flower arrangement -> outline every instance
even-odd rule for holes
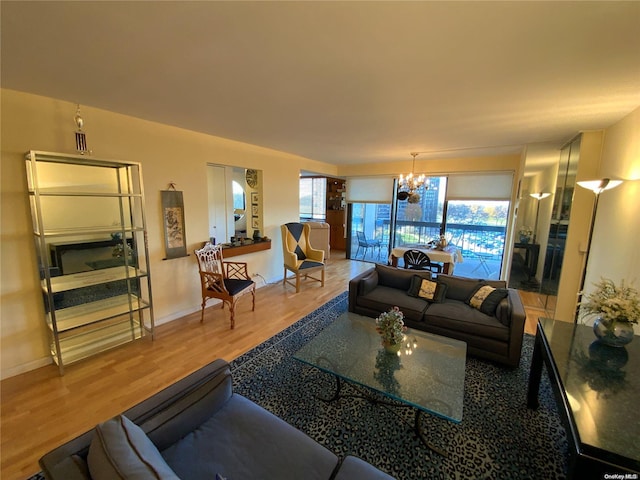
[[[522,226],[520,230],[519,229],[519,234],[522,236],[530,237],[533,233],[533,231],[531,227],[527,226]]]
[[[594,284],[596,289],[586,297],[588,301],[582,302],[581,306],[585,314],[596,314],[608,321],[636,324],[640,321],[640,300],[638,290],[631,286],[625,284],[623,279],[618,287],[611,279],[602,278],[599,282]]]
[[[379,317],[376,320],[376,330],[381,335],[383,342],[389,345],[394,345],[399,344],[403,340],[406,327],[403,320],[404,316],[397,306],[395,306],[387,312],[381,313]]]

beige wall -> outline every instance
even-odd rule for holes
[[[136,161],[142,164],[146,202],[154,310],[157,324],[166,322],[198,309],[201,299],[195,256],[164,261],[164,242],[159,194],[172,182],[184,193],[186,232],[189,251],[193,251],[209,238],[207,163],[223,164],[263,170],[264,234],[273,239],[272,249],[239,258],[249,262],[251,273],[259,273],[270,282],[282,278],[282,259],[279,224],[298,219],[298,183],[300,169],[311,170],[332,176],[338,172],[335,166],[284,153],[83,106],[82,110],[89,147],[96,158]],[[75,153],[74,122],[75,104],[9,90],[2,90],[1,223],[1,286],[0,329],[2,378],[50,363],[32,234],[23,154],[29,150]]]
[[[637,245],[640,238],[640,107],[605,131],[602,158],[597,168],[596,178],[617,178],[626,180],[623,184],[611,190],[603,192],[599,200],[585,287],[587,293],[593,289],[593,283],[598,281],[601,277],[607,277],[618,283],[622,280],[629,282],[634,281],[636,288],[640,288],[640,255]],[[593,197],[593,193],[586,191]]]

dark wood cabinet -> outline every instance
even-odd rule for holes
[[[346,191],[346,183],[344,179],[334,178],[327,178],[326,205],[326,221],[330,226],[330,245],[332,249],[341,250],[346,250],[346,201],[345,197]]]

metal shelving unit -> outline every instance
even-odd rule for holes
[[[147,335],[153,338],[154,324],[141,167],[139,163],[93,159],[85,156],[32,151],[26,153],[26,168],[36,250],[39,267],[47,328],[50,334],[51,354],[62,376],[64,366]],[[68,247],[64,254],[74,258],[70,265],[62,265],[64,256],[52,253],[61,245]]]

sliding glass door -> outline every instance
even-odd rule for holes
[[[382,263],[386,263],[393,247],[421,246],[438,239],[442,235],[457,248],[461,256],[454,269],[456,275],[477,278],[498,279],[501,275],[513,177],[512,173],[493,173],[489,174],[462,174],[438,177],[428,177],[426,184],[418,189],[404,201],[397,200],[395,185],[385,184],[390,202],[365,201],[349,202],[348,228],[349,250],[348,258]],[[381,189],[373,189],[374,184],[361,179],[360,192],[376,192],[379,196]],[[368,194],[360,193],[363,198]]]
[[[462,262],[457,264],[455,268],[455,275],[477,278],[498,279],[500,275],[505,248],[506,230],[510,201],[464,200],[448,200],[447,205],[445,236],[449,243],[456,246],[462,255]]]

